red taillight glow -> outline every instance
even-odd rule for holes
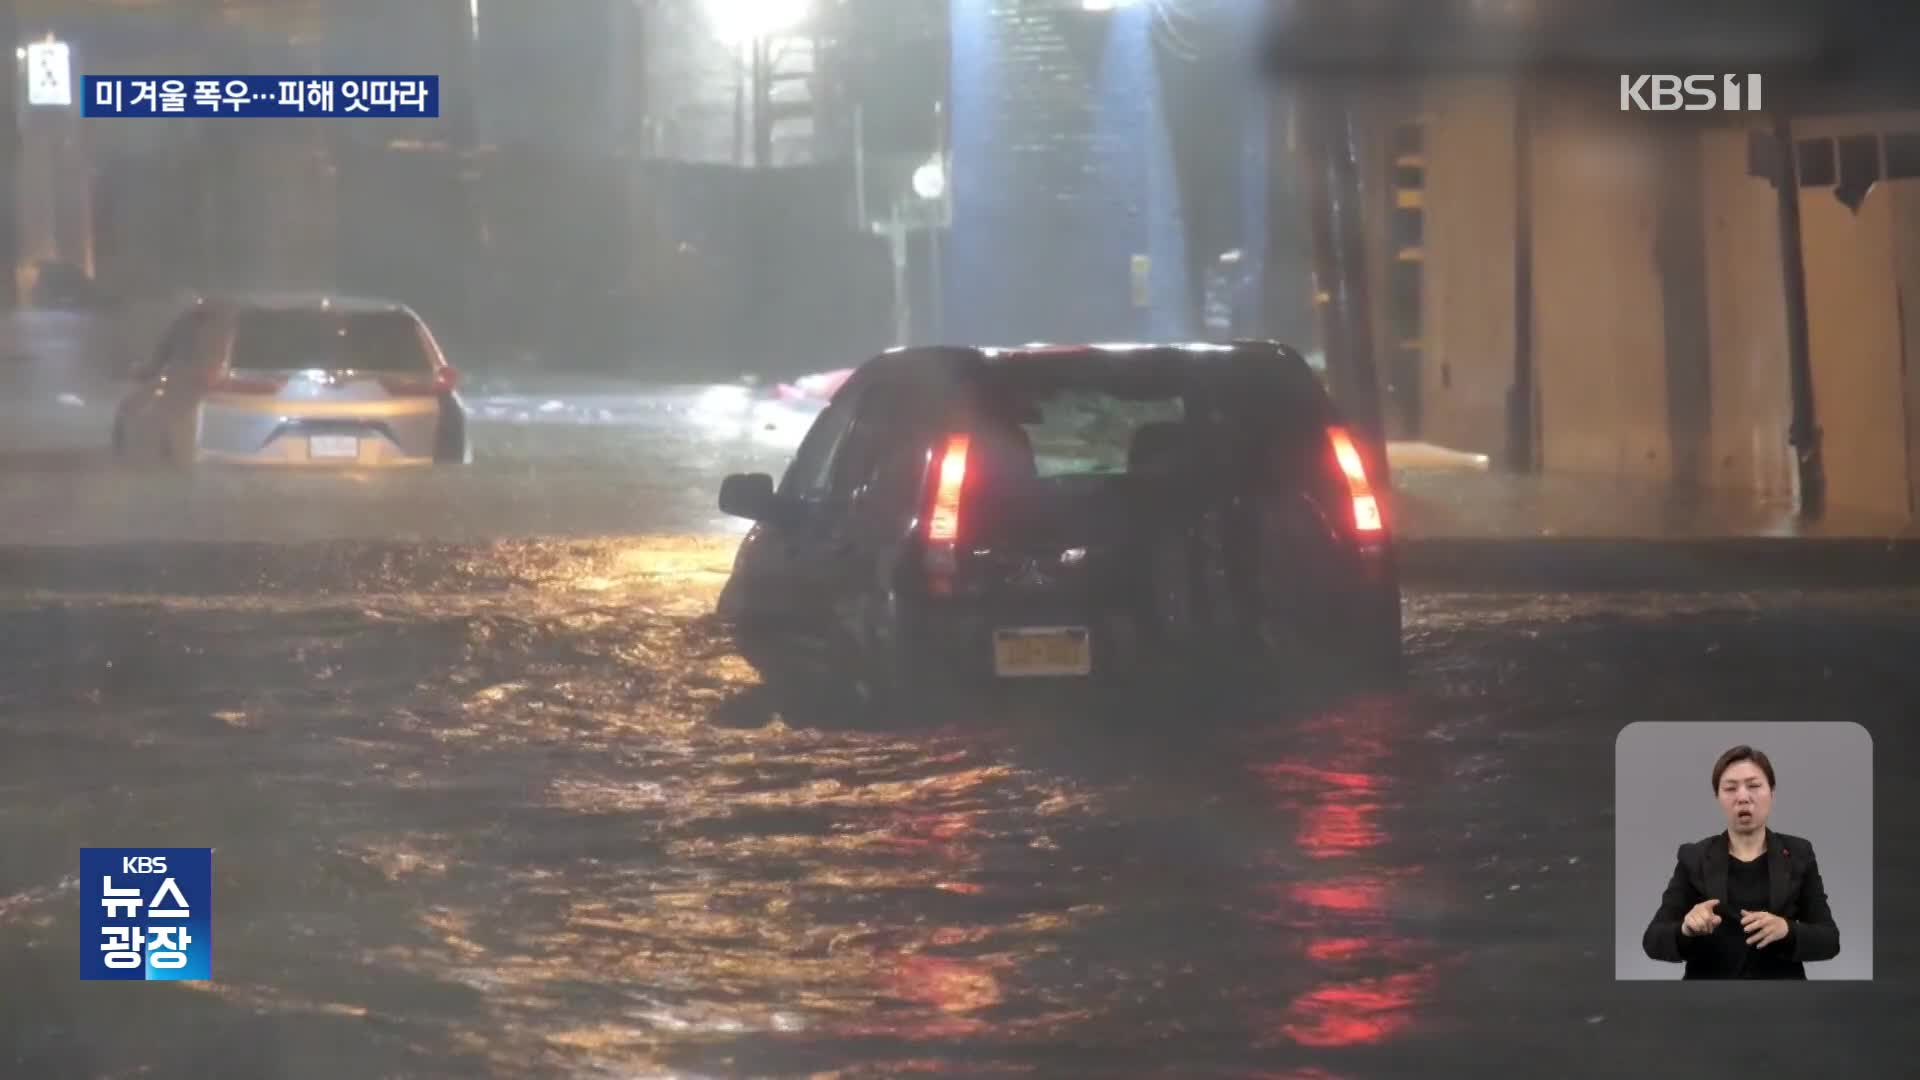
[[[397,396],[433,396],[453,390],[458,382],[459,372],[451,366],[439,367],[430,380],[412,376],[382,376],[379,380],[383,388],[390,394]]]
[[[961,497],[965,482],[970,444],[969,436],[959,434],[949,437],[939,465],[934,498],[928,520],[928,540],[950,544],[957,539],[959,533]]]
[[[260,374],[216,373],[207,375],[206,385],[208,390],[215,393],[245,395],[274,395],[280,393],[286,385],[286,378]]]
[[[1364,462],[1351,435],[1345,428],[1333,427],[1327,431],[1337,463],[1346,481],[1351,499],[1356,530],[1362,533],[1377,533],[1384,530],[1383,516],[1365,469]]]

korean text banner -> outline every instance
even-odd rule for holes
[[[420,118],[440,116],[439,76],[217,76],[213,75],[139,76],[88,75],[84,78],[81,99],[82,115],[89,118],[217,117],[240,118]]]
[[[212,921],[211,848],[84,848],[80,850],[80,977],[84,980],[195,981],[211,979]]]

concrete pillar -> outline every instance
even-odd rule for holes
[[[1514,373],[1515,95],[1506,83],[1462,81],[1436,85],[1427,98],[1425,268],[1421,316],[1428,346],[1422,373],[1423,437],[1441,445],[1503,457],[1506,449],[1507,404]]]
[[[1376,309],[1365,219],[1369,206],[1365,162],[1371,157],[1365,105],[1341,94],[1327,94],[1302,103],[1299,163],[1305,172],[1305,206],[1312,242],[1320,326],[1330,389],[1347,421],[1367,437],[1368,446],[1383,448],[1385,436],[1374,350]],[[1384,452],[1368,471],[1385,474]]]
[[[1781,310],[1782,281],[1775,194],[1768,178],[1749,175],[1749,134],[1741,129],[1708,130],[1701,135],[1702,169],[1700,179],[1706,206],[1706,283],[1711,364],[1709,377],[1712,393],[1710,451],[1703,482],[1708,488],[1750,492],[1765,500],[1785,502],[1793,494],[1792,457],[1787,439],[1791,416],[1786,329]]]
[[[1532,182],[1532,341],[1544,469],[1740,491],[1778,500],[1792,493],[1791,416],[1777,202],[1769,179],[1750,175],[1746,131],[1712,124],[1658,126],[1596,103],[1534,97],[1530,163]],[[1910,519],[1920,498],[1920,322],[1902,313],[1920,309],[1920,178],[1879,179],[1850,207],[1837,198],[1832,178],[1809,180],[1803,167],[1800,197],[1815,418],[1824,435],[1828,502],[1835,510]],[[1425,421],[1428,439],[1494,455],[1515,354],[1513,104],[1498,87],[1455,84],[1431,94],[1428,129]],[[1794,137],[1817,157],[1834,149],[1808,140],[1920,131],[1920,114],[1809,118],[1795,122]]]
[[[1913,299],[1920,280],[1901,280],[1920,246],[1920,223],[1913,218],[1915,179],[1877,182],[1854,211],[1836,199],[1834,186],[1804,182],[1800,198],[1806,270],[1810,348],[1818,426],[1823,432],[1828,504],[1834,510],[1903,517],[1912,514],[1913,486],[1907,427],[1917,419],[1908,413],[1909,369],[1918,358],[1907,355],[1901,299]],[[1792,127],[1796,142],[1920,128],[1920,114],[1863,114],[1799,120]]]
[[[1392,98],[1384,100],[1365,100],[1355,106],[1359,119],[1358,165],[1363,209],[1361,215],[1369,304],[1367,313],[1384,430],[1388,438],[1403,439],[1417,436],[1417,386],[1407,387],[1400,382],[1408,376],[1417,383],[1419,370],[1402,371],[1398,362],[1404,336],[1395,324],[1392,300],[1399,245],[1394,242],[1396,207],[1400,197],[1395,181],[1396,169],[1395,136],[1400,127],[1417,114],[1417,103]]]
[[[11,309],[17,300],[17,276],[20,257],[18,246],[18,194],[17,177],[20,148],[17,122],[20,80],[16,63],[14,78],[0,79],[0,267],[6,271],[0,274],[0,311]],[[0,42],[13,43],[19,40],[14,0],[0,0]]]
[[[1535,183],[1533,229],[1536,360],[1542,464],[1544,470],[1634,477],[1663,483],[1672,478],[1664,294],[1656,249],[1666,162],[1659,138],[1642,125],[1629,125],[1580,105],[1545,102],[1541,108],[1533,146]]]
[[[60,135],[43,117],[27,112],[22,115],[19,130],[17,164],[17,220],[16,245],[17,257],[25,267],[54,257],[57,247],[55,238],[60,181]]]
[[[21,262],[57,261],[83,269],[90,277],[93,271],[93,170],[84,127],[76,109],[30,108],[20,117],[17,170],[17,250]]]
[[[1707,233],[1708,175],[1717,183],[1728,163],[1712,167],[1696,128],[1658,127],[1623,117],[1610,104],[1534,93],[1527,101],[1527,142],[1520,144],[1516,98],[1501,86],[1454,84],[1432,94],[1427,125],[1424,436],[1438,442],[1518,462],[1515,450],[1538,447],[1537,466],[1544,470],[1633,478],[1690,489],[1711,482],[1716,458],[1710,270],[1716,264]],[[1523,445],[1506,431],[1516,394],[1532,411]],[[1718,311],[1721,321],[1740,317],[1746,309],[1727,300]],[[1525,230],[1518,209],[1521,175],[1527,178]],[[1521,255],[1526,255],[1526,288],[1518,277]],[[1528,376],[1520,375],[1523,344]]]
[[[1920,181],[1904,180],[1889,183],[1887,193],[1892,204],[1894,273],[1902,312],[1920,311]],[[1903,404],[1906,472],[1906,521],[1920,520],[1920,318],[1908,316],[1901,320],[1901,346],[1903,381],[1900,396]]]

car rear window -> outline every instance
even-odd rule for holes
[[[413,317],[401,312],[342,313],[314,311],[245,312],[237,318],[231,366],[243,370],[278,371],[322,370],[408,373],[428,371],[432,360]]]
[[[1032,450],[1032,469],[1039,479],[1127,475],[1155,458],[1157,452],[1200,434],[1216,451],[1251,452],[1269,444],[1275,434],[1324,429],[1324,403],[1316,388],[1289,386],[1287,380],[1223,362],[1208,364],[1066,358],[1008,362],[989,369],[984,386],[984,423],[1010,433],[1016,427]]]
[[[1033,448],[1036,471],[1041,478],[1062,476],[1128,472],[1130,452],[1141,430],[1151,424],[1180,423],[1187,417],[1186,397],[1172,394],[1136,398],[1097,388],[1065,388],[1032,395],[1027,401],[1022,425]]]

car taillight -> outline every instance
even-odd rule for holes
[[[275,395],[283,390],[287,381],[285,377],[257,374],[243,374],[229,371],[208,373],[205,384],[207,389],[212,392],[227,394],[252,395]]]
[[[940,461],[932,509],[929,519],[929,540],[951,542],[957,539],[958,534],[961,496],[965,481],[970,440],[966,435],[956,435],[949,438]]]
[[[430,378],[390,375],[380,377],[379,382],[387,393],[397,396],[433,396],[453,390],[458,382],[458,370],[450,366],[442,366]]]
[[[936,592],[950,591],[952,576],[957,569],[956,544],[959,536],[961,505],[966,479],[970,441],[966,434],[956,434],[948,438],[936,467],[934,491],[926,521],[926,567],[931,585]]]
[[[1376,534],[1384,531],[1384,522],[1380,507],[1366,472],[1364,462],[1350,433],[1343,427],[1330,427],[1327,432],[1337,464],[1346,482],[1353,512],[1353,520],[1356,531],[1363,534]]]

